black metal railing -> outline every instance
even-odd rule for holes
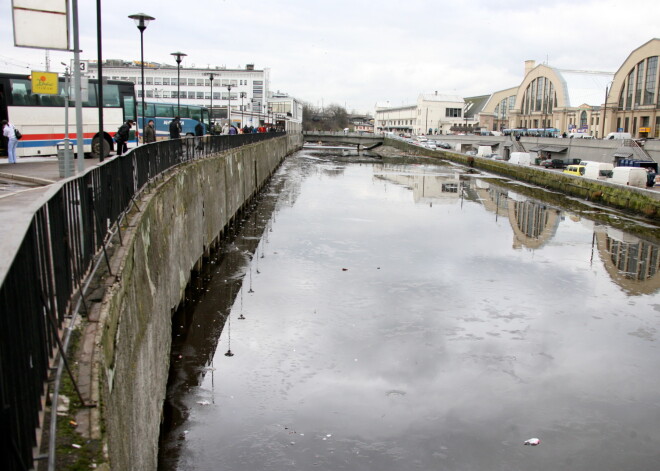
[[[79,177],[68,181],[35,213],[0,287],[0,469],[8,471],[33,469],[33,448],[37,443],[37,429],[40,425],[40,414],[52,368],[62,348],[61,333],[64,320],[75,315],[77,307],[84,298],[83,285],[91,274],[95,260],[104,254],[107,242],[136,197],[151,180],[174,166],[248,144],[285,135],[285,132],[228,136],[209,136],[163,141],[137,147],[123,156],[109,160]]]

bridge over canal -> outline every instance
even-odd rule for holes
[[[304,142],[308,142],[328,144],[337,144],[356,145],[358,150],[363,149],[370,150],[383,144],[385,138],[383,134],[351,132],[308,131],[303,133]]]

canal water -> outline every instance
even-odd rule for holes
[[[558,207],[549,193],[426,158],[380,158],[339,149],[306,148],[287,159],[202,277],[190,288],[188,303],[173,319],[172,367],[165,410],[159,462],[160,470],[416,470],[614,470],[657,471],[660,467],[660,261],[658,229],[611,213],[612,226],[601,222],[608,211],[580,206]],[[524,446],[529,438],[540,438],[540,446]]]

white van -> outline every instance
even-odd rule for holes
[[[647,177],[647,173],[646,169],[638,167],[615,167],[612,172],[612,177],[610,182],[619,184],[644,188],[646,187]]]
[[[632,139],[632,137],[630,133],[624,132],[611,132],[603,139],[607,140],[618,139],[622,140],[625,139]]]
[[[530,153],[522,152],[512,152],[510,155],[509,163],[519,165],[531,165],[531,157]]]
[[[585,166],[585,170],[584,177],[594,179],[603,180],[607,179],[611,177],[614,166],[610,163],[591,161],[581,161],[580,164]]]
[[[477,156],[483,157],[492,155],[492,147],[490,146],[478,146],[477,152]]]

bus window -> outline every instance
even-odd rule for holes
[[[155,116],[164,117],[172,117],[174,116],[173,111],[173,105],[157,104],[155,106],[156,111]]]
[[[186,105],[180,107],[180,117],[183,118],[189,118],[191,117],[190,112],[191,111]]]
[[[135,121],[136,120],[135,111],[135,100],[133,96],[127,95],[123,95],[123,99],[124,121],[130,120]]]
[[[87,101],[83,102],[83,107],[98,107],[97,84],[93,83],[89,83],[88,88],[88,97]],[[105,87],[104,90],[105,93]],[[72,99],[73,101],[73,96]]]
[[[38,95],[32,95],[31,84],[30,80],[20,79],[11,79],[12,97],[12,101],[13,105],[21,105],[30,106],[39,105]]]
[[[117,85],[108,84],[103,86],[103,103],[104,107],[120,107],[121,105],[120,103],[119,90]]]
[[[151,103],[145,103],[145,113],[146,117],[155,117],[156,115],[155,108],[155,104]]]
[[[189,117],[198,121],[202,121],[201,116],[201,109],[191,109],[190,111],[190,115]]]

